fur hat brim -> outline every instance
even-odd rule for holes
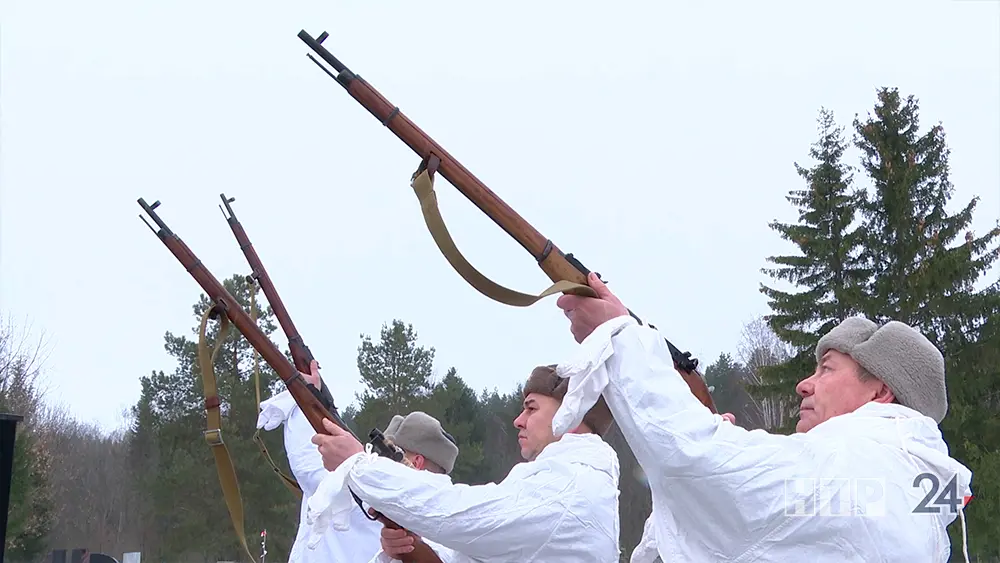
[[[569,380],[556,376],[556,365],[535,367],[523,388],[523,397],[533,393],[551,397],[561,402],[567,393]],[[598,435],[604,437],[611,429],[614,421],[613,416],[603,396],[601,396],[596,403],[583,418],[583,423]]]
[[[821,338],[817,344],[816,357],[818,362],[828,350],[836,350],[851,357],[866,370],[888,386],[901,404],[917,411],[941,423],[947,412],[948,406],[943,355],[926,337],[915,329],[901,322],[891,321],[882,326],[862,317],[853,317],[845,320]]]

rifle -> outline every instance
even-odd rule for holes
[[[251,317],[256,325],[256,314],[255,300],[257,286],[263,291],[288,341],[293,363],[299,372],[308,373],[313,357],[310,351],[299,334],[241,223],[236,217],[230,205],[236,199],[220,194],[225,210],[220,204],[220,210],[230,226],[253,272],[245,278],[253,290],[251,296]],[[284,473],[273,460],[261,436],[261,431],[258,427],[252,438],[257,445],[262,455],[282,482],[296,497],[301,498],[302,494],[301,488],[294,478]],[[340,417],[332,394],[327,386],[321,383],[318,391],[312,383],[306,383],[309,390],[316,394],[326,408],[335,417]],[[258,357],[255,353],[255,376],[257,388],[257,411],[260,407],[260,387],[257,366]],[[223,489],[227,496],[232,496],[233,492]],[[210,363],[202,369],[210,367]]]
[[[224,193],[220,194],[225,210],[220,207],[238,242],[252,270],[250,277],[258,282],[268,301],[278,322],[286,336],[294,365],[299,372],[310,373],[310,365],[314,358],[310,350],[297,330],[275,287],[240,222],[236,217],[230,205],[236,198],[226,198]],[[321,384],[319,389],[320,397],[326,407],[335,416],[339,416],[332,394],[326,385]],[[309,387],[314,388],[310,382]]]
[[[205,327],[210,318],[221,317],[222,324],[214,350],[209,352],[206,346],[199,346],[199,359],[204,371],[209,428],[205,433],[205,438],[213,449],[234,527],[245,550],[249,553],[243,530],[243,513],[234,471],[220,429],[219,399],[210,366],[223,341],[222,337],[231,322],[261,356],[276,372],[315,431],[321,434],[328,434],[322,420],[327,418],[358,439],[338,414],[328,411],[315,387],[307,383],[296,368],[263,332],[233,297],[183,241],[166,224],[154,211],[161,203],[148,204],[140,197],[138,203],[160,229],[155,229],[141,214],[140,217],[202,288],[207,294],[211,305],[203,315],[200,333],[200,344],[205,342]],[[417,563],[441,563],[440,559],[426,543],[416,540],[413,552],[401,556],[402,561]],[[392,529],[402,529],[398,524],[378,513],[374,517],[366,515]],[[361,505],[360,499],[355,495],[355,500]]]
[[[336,75],[308,52],[306,56],[338,83],[361,105],[422,159],[411,180],[411,185],[419,200],[426,224],[435,242],[452,267],[479,292],[498,302],[513,306],[529,306],[547,296],[559,293],[596,297],[595,291],[586,284],[590,272],[572,253],[566,254],[518,214],[467,169],[425,133],[379,92],[330,53],[321,43],[330,36],[325,30],[315,39],[302,29],[297,35],[308,47],[334,69]],[[442,176],[529,252],[543,271],[555,283],[539,295],[531,295],[511,290],[490,280],[473,267],[460,253],[449,234],[438,209],[432,183],[436,172]],[[694,395],[714,414],[717,410],[704,378],[698,370],[698,360],[691,357],[690,352],[682,352],[665,338],[675,369],[685,381]],[[629,314],[641,324],[642,320],[629,309]]]

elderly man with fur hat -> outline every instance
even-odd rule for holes
[[[613,424],[607,405],[599,400],[581,415],[581,420],[559,438],[552,433],[552,420],[566,393],[569,383],[556,375],[554,365],[535,368],[523,388],[523,410],[515,420],[521,454],[525,461],[514,466],[502,482],[473,486],[452,483],[446,476],[416,471],[364,450],[358,441],[326,420],[330,436],[318,435],[313,439],[319,446],[327,468],[333,471],[310,502],[307,517],[317,534],[323,534],[330,525],[340,530],[351,526],[345,514],[357,509],[350,492],[408,531],[383,529],[381,552],[372,561],[382,563],[411,552],[416,541],[425,541],[443,563],[478,562],[615,563],[620,558],[618,497],[619,459],[603,438]]]
[[[632,563],[711,561],[901,562],[946,562],[952,552],[946,527],[960,516],[964,532],[963,508],[970,495],[971,471],[950,456],[938,426],[948,410],[943,356],[926,337],[908,325],[895,321],[880,326],[864,318],[849,318],[823,336],[816,349],[817,368],[795,388],[802,398],[797,432],[786,436],[742,429],[704,408],[676,371],[663,337],[654,329],[641,325],[595,275],[588,278],[598,297],[561,296],[557,303],[571,321],[571,331],[581,348],[578,360],[558,367],[558,373],[570,379],[569,392],[553,421],[555,436],[574,425],[588,406],[603,397],[649,479],[653,504],[641,542],[632,554]]]
[[[351,530],[342,532],[331,530],[316,540],[311,547],[307,547],[308,528],[305,519],[308,501],[316,492],[323,478],[330,473],[324,466],[322,456],[310,439],[316,433],[287,390],[262,403],[257,426],[269,431],[284,423],[284,445],[290,468],[304,494],[300,510],[300,525],[289,555],[289,563],[328,563],[334,561],[367,561],[380,550],[380,523],[368,519],[360,509],[350,515]],[[403,450],[405,459],[416,469],[449,476],[453,468],[459,451],[453,439],[442,427],[439,421],[425,413],[417,411],[405,416],[395,415],[383,433],[387,439]],[[312,374],[302,374],[307,381],[319,387],[322,383],[318,373],[318,364],[314,361],[311,366]]]

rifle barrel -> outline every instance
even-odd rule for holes
[[[234,202],[236,198],[227,198],[223,192],[220,196],[225,207],[223,213],[253,272],[253,277],[257,279],[271,307],[278,322],[289,341],[291,352],[295,366],[300,372],[308,373],[313,356],[305,345],[264,266],[261,260],[242,225],[231,208],[230,203]]]
[[[299,372],[277,347],[258,327],[235,299],[192,251],[165,223],[154,210],[160,205],[158,201],[148,206],[142,197],[137,202],[160,228],[156,235],[208,295],[210,301],[226,315],[237,329],[277,373],[316,432],[324,434],[328,433],[322,423],[323,418],[329,419],[348,432],[355,435],[338,414],[329,412],[322,403],[309,388]]]
[[[544,236],[415,124],[373,87],[349,69],[320,44],[329,36],[325,30],[316,40],[303,29],[298,36],[306,45],[337,70],[336,76],[320,65],[330,75],[361,105],[412,150],[423,159],[421,166],[437,161],[437,171],[449,182],[531,254],[545,274],[554,282],[567,281],[586,286],[589,270],[570,254],[565,254],[549,239]],[[676,367],[693,392],[714,413],[715,407],[703,378],[697,371],[697,360],[690,358],[690,354],[682,353],[667,341]]]
[[[302,41],[338,71],[337,82],[344,86],[350,95],[419,156],[426,161],[435,155],[440,161],[438,172],[468,199],[520,244],[534,257],[552,281],[567,280],[586,285],[586,275],[561,258],[564,256],[551,240],[544,236],[458,161],[361,77],[353,73],[316,40],[303,30],[298,35]],[[324,32],[320,37],[325,37],[328,33]]]
[[[331,53],[327,49],[320,44],[330,35],[324,31],[321,35],[314,39],[305,30],[301,30],[297,36],[339,73],[347,71],[349,73],[349,69]]]

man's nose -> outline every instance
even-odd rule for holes
[[[814,387],[812,380],[812,376],[799,382],[796,387],[796,393],[801,396],[804,397],[811,395],[813,393]]]
[[[524,428],[524,424],[522,419],[524,415],[519,415],[518,417],[514,419],[513,426],[514,424],[515,428],[522,429]]]

